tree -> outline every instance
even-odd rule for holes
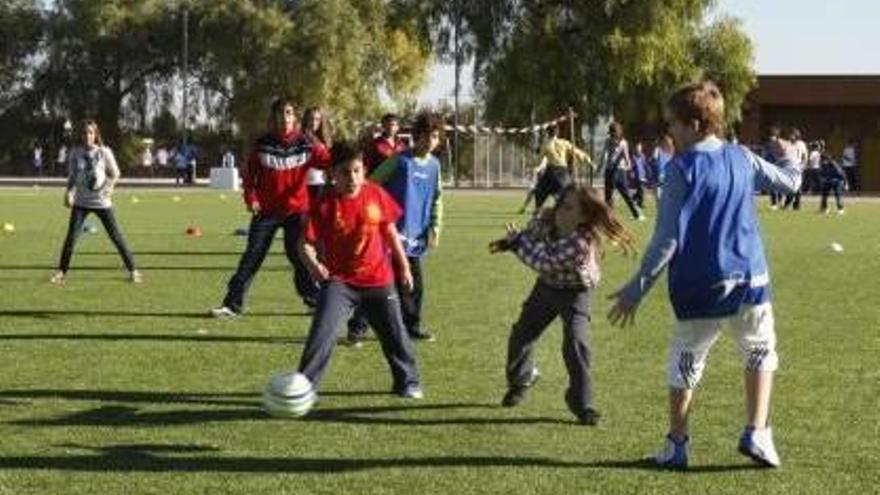
[[[703,77],[718,78],[728,100],[731,120],[738,118],[739,106],[755,80],[752,64],[751,45],[734,20],[726,18],[706,27],[706,17],[712,5],[712,0],[648,0],[636,2],[623,0],[520,0],[515,2],[504,38],[492,42],[490,55],[485,58],[485,69],[476,82],[486,103],[487,118],[527,123],[533,115],[556,115],[571,106],[587,124],[609,114],[626,121],[659,121],[666,96],[679,85]]]

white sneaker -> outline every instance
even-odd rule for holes
[[[658,467],[667,469],[682,470],[686,470],[688,466],[688,461],[690,450],[689,437],[685,437],[682,441],[675,441],[670,434],[665,437],[663,449],[650,456],[647,460],[653,463]]]
[[[838,211],[837,209],[837,214],[839,215],[843,215],[845,214],[845,210],[843,209],[839,209]]]
[[[134,284],[139,284],[143,282],[143,276],[141,272],[137,270],[134,270],[130,272],[129,277],[130,282]]]
[[[220,307],[211,309],[210,313],[214,318],[225,319],[230,319],[239,318],[240,314],[225,306]]]
[[[773,442],[772,435],[772,431],[770,427],[760,429],[746,428],[741,436],[739,444],[739,452],[749,457],[756,463],[765,467],[775,468],[780,467],[781,463]]]

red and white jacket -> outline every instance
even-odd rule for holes
[[[268,133],[257,140],[242,173],[244,202],[251,209],[258,205],[260,213],[280,219],[296,214],[308,213],[309,201],[306,185],[307,172],[311,168],[328,168],[330,161],[330,153],[322,143],[309,140],[298,131],[287,133]]]

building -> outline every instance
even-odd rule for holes
[[[739,130],[739,138],[745,143],[759,143],[771,125],[798,126],[807,141],[819,139],[825,140],[832,155],[839,157],[848,139],[855,139],[860,168],[858,174],[862,190],[880,192],[880,75],[766,75],[758,77],[757,87],[748,95],[743,111],[743,120]]]

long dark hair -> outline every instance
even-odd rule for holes
[[[93,127],[95,132],[95,141],[96,145],[100,146],[104,146],[101,131],[99,126],[96,120],[92,119],[87,119],[82,122],[80,131],[82,140],[82,144],[86,145],[84,137],[86,131],[89,127]]]
[[[633,254],[637,252],[634,236],[630,233],[616,217],[612,208],[607,205],[602,197],[596,189],[586,184],[576,183],[566,187],[559,196],[560,200],[551,208],[547,208],[540,213],[541,217],[550,224],[554,223],[556,209],[560,207],[563,199],[570,194],[574,194],[577,200],[584,218],[579,227],[582,232],[590,237],[600,246],[603,236],[626,254]]]
[[[307,137],[321,141],[326,147],[332,147],[332,127],[327,118],[319,107],[308,107],[303,114],[301,124],[302,131]],[[314,129],[315,117],[317,113],[321,116],[320,123],[317,129]]]

